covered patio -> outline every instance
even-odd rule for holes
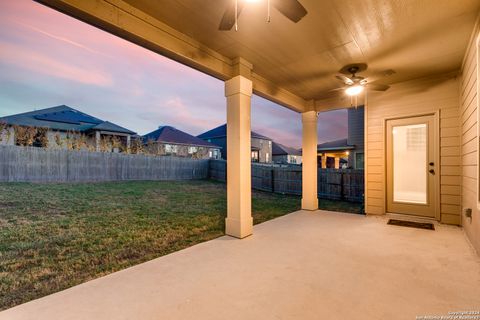
[[[479,97],[479,3],[475,0],[447,1],[300,1],[308,10],[307,16],[296,25],[272,9],[270,23],[265,22],[263,5],[244,6],[237,31],[218,31],[218,24],[225,9],[217,0],[194,1],[180,0],[151,1],[147,0],[38,0],[46,5],[224,81],[227,113],[227,203],[226,236],[110,275],[0,313],[0,319],[86,319],[331,319],[412,319],[417,316],[478,309],[480,304],[480,262],[475,250],[480,251],[480,231],[478,171],[478,133],[477,124]],[[366,75],[377,79],[388,91],[361,93],[353,103],[365,106],[365,216],[318,211],[317,186],[317,113],[352,106],[353,100],[341,94],[332,94],[339,86],[335,76],[342,67],[352,63],[367,63]],[[301,114],[303,127],[302,154],[302,210],[253,228],[251,213],[250,103],[252,94],[257,94]],[[421,139],[406,139],[414,144],[429,139],[429,148],[419,168],[426,186],[414,206],[399,206],[392,194],[391,168],[396,154],[389,149],[395,126],[409,129],[428,128]],[[386,226],[386,215],[399,212],[404,219],[417,215],[435,224],[436,231]],[[415,119],[414,127],[404,119]]]
[[[48,6],[224,81],[227,113],[228,207],[225,233],[241,239],[252,234],[251,201],[250,135],[251,95],[256,94],[302,114],[303,129],[302,209],[315,211],[318,207],[317,192],[317,112],[365,105],[365,206],[367,214],[380,215],[390,212],[419,215],[444,223],[464,226],[472,242],[480,250],[480,219],[474,218],[464,223],[462,216],[463,207],[473,210],[475,217],[478,200],[476,165],[475,147],[478,97],[477,92],[478,37],[480,4],[474,0],[421,2],[417,1],[343,1],[283,0],[265,1],[211,1],[165,0],[160,2],[145,0],[38,0]],[[390,150],[392,129],[403,118],[403,128],[412,133],[417,125],[428,145],[428,157],[402,169],[419,168],[411,177],[408,188],[419,187],[420,205],[397,205],[392,197],[395,182],[390,174],[396,155],[405,160],[408,156]],[[353,92],[354,98],[347,97],[347,90],[341,85],[363,87]],[[229,28],[219,27],[220,21],[230,21]],[[428,135],[421,129],[429,127]],[[398,176],[409,176],[407,171]]]
[[[437,224],[435,231],[386,225],[386,217],[371,217],[323,211],[299,211],[253,227],[255,235],[240,241],[226,236],[168,255],[13,308],[0,313],[1,320],[46,319],[194,319],[412,319],[424,315],[444,315],[454,311],[478,310],[480,293],[480,259],[468,242],[462,228]]]
[[[231,14],[237,1],[224,0],[222,6],[215,0],[203,1],[169,0],[161,1],[97,0],[93,1],[67,0],[40,0],[39,2],[224,81],[227,113],[228,177],[228,215],[226,221],[226,234],[243,239],[252,233],[251,204],[250,134],[251,96],[257,94],[301,114],[303,127],[303,190],[302,209],[317,210],[317,112],[365,105],[365,206],[367,214],[381,215],[387,212],[417,213],[443,223],[463,225],[476,248],[480,249],[480,224],[477,218],[465,223],[461,215],[464,207],[472,209],[475,216],[478,200],[476,168],[475,147],[478,96],[477,87],[478,16],[480,5],[476,0],[419,2],[415,1],[360,2],[340,1],[300,1],[307,13],[295,24],[284,15],[299,3],[295,0],[273,1],[271,10],[267,8],[268,1],[240,1],[242,10],[235,27],[228,31],[218,29],[226,9]],[[404,118],[414,119],[427,116],[429,123],[429,159],[409,167],[425,166],[427,170],[421,170],[423,194],[428,190],[427,209],[416,206],[403,206],[401,210],[391,203],[389,193],[393,184],[390,174],[390,160],[388,124]],[[367,89],[357,92],[354,99],[347,98],[337,79],[341,70],[351,72],[350,80],[340,75],[347,85],[356,79]],[[360,67],[356,69],[345,68],[352,63]],[[462,198],[462,188],[466,189],[468,196]],[[355,78],[355,69],[361,78]]]

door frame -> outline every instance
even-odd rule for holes
[[[384,212],[388,214],[402,215],[425,219],[433,219],[440,222],[440,198],[441,192],[440,177],[441,173],[440,150],[440,109],[434,112],[405,114],[397,117],[385,117],[383,123],[383,141],[384,139],[383,148],[384,148],[383,157],[384,170],[383,170],[384,202]],[[417,117],[421,117],[423,116],[433,116],[433,120],[434,126],[433,131],[434,135],[433,139],[434,156],[434,160],[437,165],[435,167],[434,184],[435,188],[434,197],[434,218],[424,217],[399,213],[387,212],[387,205],[388,200],[387,195],[387,179],[388,175],[387,168],[387,126],[387,122],[391,120],[407,119]]]

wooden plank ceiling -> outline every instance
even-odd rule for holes
[[[252,63],[254,72],[281,87],[307,100],[324,98],[326,93],[340,84],[334,77],[340,68],[348,63],[367,62],[370,68],[363,75],[378,73],[391,68],[396,73],[377,82],[389,84],[410,79],[459,70],[463,56],[480,8],[480,2],[476,0],[386,0],[364,0],[360,1],[342,0],[300,0],[309,13],[296,25],[273,9],[271,23],[266,23],[266,0],[259,0],[255,3],[247,3],[239,19],[239,31],[218,31],[218,25],[229,0],[125,0],[129,4],[230,59],[240,56]]]

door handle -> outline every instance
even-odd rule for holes
[[[430,169],[429,172],[429,173],[434,174],[435,173],[434,169]]]

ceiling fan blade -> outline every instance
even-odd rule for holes
[[[235,24],[235,7],[236,1],[234,0],[230,0],[227,8],[222,18],[219,26],[219,30],[224,31],[228,31],[232,29],[232,28]],[[237,15],[237,19],[240,14],[244,6],[244,2],[242,1],[238,1]]]
[[[348,87],[338,87],[340,88],[336,88],[328,90],[327,92],[335,92],[344,90]]]
[[[385,91],[390,88],[390,86],[382,84],[373,84],[369,83],[368,85],[367,83],[367,87],[372,90],[377,91]]]
[[[292,21],[296,23],[302,19],[307,13],[307,10],[302,6],[298,0],[273,0],[272,3],[274,7],[278,10],[285,16]]]
[[[341,81],[345,84],[347,85],[351,85],[355,83],[349,78],[343,75],[336,75],[336,78]]]

